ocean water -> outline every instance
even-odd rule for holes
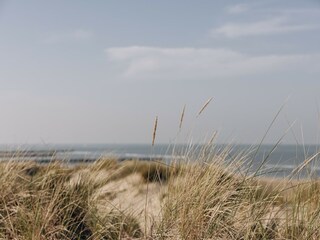
[[[192,156],[196,159],[197,154],[201,154],[202,145],[196,145],[191,146],[185,145],[174,145],[163,144],[152,146],[149,144],[62,144],[50,145],[40,144],[38,145],[0,145],[0,160],[9,159],[18,160],[22,158],[39,161],[51,161],[53,152],[55,158],[77,163],[85,160],[89,162],[104,156],[117,158],[121,160],[136,158],[145,160],[162,159],[167,162],[174,160],[178,160],[182,161],[186,160],[186,156]],[[306,161],[312,158],[309,165],[302,169],[299,176],[308,176],[306,175],[320,176],[320,167],[319,163],[320,157],[316,156],[320,149],[320,145],[280,145],[276,146],[272,145],[253,146],[247,145],[237,145],[232,147],[225,145],[217,145],[212,148],[206,150],[209,152],[215,152],[217,155],[223,153],[225,149],[229,149],[226,158],[226,162],[242,161],[243,170],[249,168],[254,172],[259,168],[259,174],[263,175],[280,177],[289,175]],[[191,157],[187,160],[192,161]],[[23,154],[14,154],[18,152]]]

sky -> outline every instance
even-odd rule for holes
[[[80,1],[0,0],[0,144],[65,143],[151,143],[154,121],[158,117],[156,144],[178,142],[205,142],[217,131],[217,143],[259,143],[275,118],[264,143],[275,143],[284,135],[282,142],[287,144],[304,143],[317,144],[320,131],[320,0],[263,0],[259,1],[163,0],[159,1],[139,0]],[[199,117],[197,113],[210,97],[214,98]],[[186,105],[182,127],[179,131],[180,113]]]

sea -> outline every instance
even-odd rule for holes
[[[0,145],[0,160],[4,161],[8,160],[15,161],[36,161],[40,163],[47,163],[53,160],[62,160],[72,165],[75,164],[85,163],[89,164],[101,158],[115,158],[121,161],[133,159],[151,161],[160,160],[169,163],[172,161],[198,161],[204,153],[209,157],[204,160],[210,162],[210,156],[215,155],[223,156],[222,158],[225,164],[236,163],[241,172],[250,173],[262,176],[275,177],[320,177],[320,156],[318,156],[320,149],[320,145],[234,145],[234,146],[219,144],[208,147],[203,145],[169,144],[157,144],[153,146],[150,144],[26,144],[22,145]]]

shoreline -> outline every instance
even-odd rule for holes
[[[159,154],[115,153],[107,153],[103,151],[99,152],[95,149],[90,151],[87,149],[66,149],[61,148],[56,150],[36,150],[32,149],[28,150],[10,150],[0,151],[0,162],[34,162],[38,164],[49,164],[53,162],[58,162],[66,165],[75,166],[85,164],[93,164],[98,161],[104,159],[113,159],[119,162],[123,162],[133,160],[152,162],[153,161],[159,161],[167,164],[181,162],[196,162],[199,157],[198,153],[191,156],[175,155],[177,156]],[[267,161],[259,173],[259,176],[263,178],[276,179],[283,179],[289,176],[299,165],[295,162],[283,162],[282,165],[280,160],[273,162]],[[303,170],[299,177],[305,179],[310,177],[310,171],[313,177],[320,178],[320,166],[315,164],[311,164]],[[224,159],[227,167],[232,160],[232,156],[226,155]],[[259,165],[259,161],[256,161],[252,166],[250,172],[255,171],[255,167]],[[210,154],[220,155],[220,150],[223,154],[224,150],[218,149],[218,151]],[[250,161],[250,156],[245,154],[241,154]],[[245,172],[246,166],[242,165],[243,172]],[[231,153],[234,149],[229,149]],[[302,158],[299,162],[303,162]]]

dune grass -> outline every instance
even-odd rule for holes
[[[131,174],[136,173],[140,174],[145,182],[157,182],[164,183],[168,181],[170,177],[177,175],[179,171],[179,164],[174,164],[168,165],[160,160],[156,161],[157,160],[151,161],[145,161],[135,160],[125,161],[121,164],[116,161],[118,160],[112,159],[101,159],[94,164],[91,168],[97,170],[102,170],[111,171],[109,179],[110,181],[120,179],[125,177]]]
[[[169,182],[167,194],[163,206],[163,217],[159,225],[157,236],[162,239],[268,239],[320,239],[320,199],[319,195],[320,181],[314,178],[305,178],[301,180],[294,180],[290,178],[280,179],[274,179],[258,177],[256,173],[250,174],[240,174],[237,170],[239,165],[226,161],[226,155],[223,150],[221,154],[206,155],[202,154],[198,155],[197,164],[187,164],[180,175],[174,181]]]
[[[45,166],[41,166],[31,163],[16,163],[10,162],[0,164],[0,238],[3,239],[110,239],[116,239],[123,235],[134,236],[138,236],[141,231],[135,222],[116,209],[104,214],[99,214],[95,204],[94,194],[97,189],[103,185],[103,181],[99,182],[91,180],[88,174],[84,174],[74,182],[70,182],[74,173],[72,169],[56,164],[50,164]]]
[[[241,174],[238,163],[227,161],[229,148],[223,151],[209,151],[206,146],[201,154],[185,156],[185,163],[167,165],[159,161],[152,162],[135,160],[119,162],[115,159],[102,159],[90,165],[72,167],[57,163],[42,165],[30,162],[4,162],[0,164],[0,239],[149,239],[320,239],[320,181],[314,178],[300,180],[290,179],[273,179],[258,177],[254,174]],[[154,214],[152,219],[148,216],[153,210],[149,200],[158,201],[161,207],[159,214]],[[143,208],[134,205],[142,202]],[[123,202],[132,203],[124,207]],[[132,195],[124,195],[124,190]],[[124,196],[130,196],[123,200]]]

